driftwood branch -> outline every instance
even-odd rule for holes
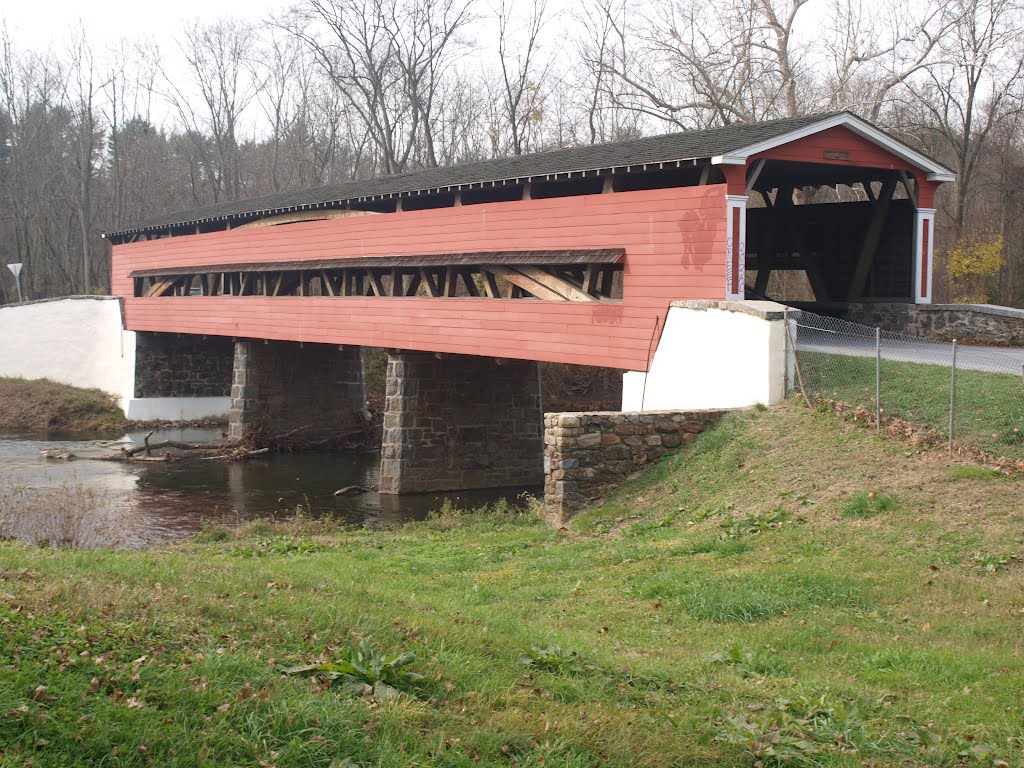
[[[101,457],[105,460],[132,462],[143,461],[167,461],[189,458],[188,454],[181,456],[166,452],[163,456],[155,456],[152,452],[162,449],[173,449],[184,452],[204,452],[210,455],[192,455],[191,457],[203,460],[238,460],[250,457],[264,455],[273,451],[315,450],[342,444],[351,447],[350,439],[366,432],[365,428],[340,431],[327,438],[316,440],[295,438],[300,433],[313,428],[313,423],[289,430],[279,435],[272,435],[263,430],[257,430],[247,435],[244,440],[215,443],[188,443],[172,440],[167,440],[154,443],[149,441],[154,432],[149,432],[144,438],[142,445],[129,448],[121,447],[119,455]]]
[[[270,448],[261,448],[261,449],[237,451],[213,456],[199,457],[202,460],[235,460],[269,453]]]
[[[153,432],[146,436],[144,445],[135,447],[130,449],[122,448],[122,453],[129,458],[133,457],[140,453],[145,452],[146,456],[151,456],[151,451],[156,449],[171,448],[182,450],[217,450],[225,448],[229,444],[221,443],[214,443],[196,444],[184,443],[172,440],[168,440],[150,444],[149,439]]]

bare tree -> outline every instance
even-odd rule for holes
[[[883,0],[868,6],[858,0],[836,0],[829,9],[825,48],[828,71],[824,72],[823,86],[828,95],[828,109],[849,109],[877,122],[881,117],[883,108],[891,104],[890,96],[895,89],[910,84],[917,76],[940,63],[941,42],[950,29],[951,19],[939,2],[911,6],[902,0]]]
[[[1018,0],[954,0],[945,7],[950,19],[950,31],[941,43],[945,64],[930,69],[928,86],[919,93],[920,103],[930,117],[930,122],[946,141],[953,157],[957,178],[951,215],[955,237],[959,237],[966,224],[968,203],[975,172],[990,135],[1004,121],[1015,118],[1024,107],[1024,10]]]
[[[582,7],[576,16],[581,32],[576,48],[576,56],[584,64],[578,77],[581,111],[586,117],[588,143],[593,144],[639,136],[641,115],[637,111],[623,108],[616,89],[620,81],[614,73],[631,70],[622,19],[625,13],[625,0],[601,0],[596,4]]]
[[[512,30],[515,0],[499,0],[498,13],[498,50],[502,81],[502,111],[507,128],[511,154],[519,155],[530,148],[530,131],[540,123],[544,96],[542,84],[548,80],[553,62],[551,56],[539,62],[541,32],[549,18],[547,0],[532,0],[529,12],[521,30]]]
[[[379,153],[382,172],[391,174],[405,170],[413,157],[419,154],[421,164],[436,165],[437,159],[433,135],[436,124],[436,99],[461,45],[457,35],[470,21],[472,0],[308,0],[289,28],[309,46],[320,65],[362,121]]]
[[[254,25],[238,20],[222,20],[209,25],[203,25],[195,22],[186,29],[179,45],[192,76],[204,109],[196,110],[188,93],[168,78],[168,98],[184,125],[191,133],[206,176],[210,181],[214,200],[236,198],[244,192],[238,134],[242,116],[260,88],[253,75],[253,60],[257,37]],[[204,140],[208,131],[209,141]]]
[[[73,42],[72,54],[74,65],[71,71],[68,85],[70,91],[68,101],[71,106],[73,116],[71,122],[75,152],[76,187],[73,205],[79,229],[81,256],[81,284],[83,293],[91,293],[93,285],[92,267],[93,209],[93,186],[103,135],[98,124],[96,101],[100,92],[108,83],[97,83],[93,53],[84,36],[79,34]]]

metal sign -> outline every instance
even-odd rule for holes
[[[19,304],[23,300],[20,282],[20,274],[23,264],[21,263],[12,263],[7,265],[9,270],[14,274],[16,281]]]

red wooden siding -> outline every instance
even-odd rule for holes
[[[124,296],[127,327],[132,330],[174,332],[370,346],[539,360],[645,370],[656,318],[664,320],[671,300],[725,298],[726,210],[724,184],[445,208],[211,233],[113,246],[113,293]],[[139,269],[348,257],[536,249],[609,248],[625,248],[624,299],[620,305],[521,300],[336,297],[184,297],[134,298],[130,271]]]
[[[838,126],[751,157],[751,161],[759,158],[789,161],[873,168],[893,169],[919,172],[919,169],[880,146],[864,138],[844,126]],[[835,153],[846,153],[849,159],[837,157]]]

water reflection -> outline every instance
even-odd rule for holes
[[[135,433],[116,439],[0,437],[0,535],[28,540],[58,538],[63,530],[88,538],[90,546],[132,547],[184,538],[206,523],[233,524],[257,518],[290,516],[300,506],[308,515],[333,517],[355,524],[382,525],[424,517],[443,502],[446,495],[382,496],[374,492],[348,496],[333,496],[334,490],[351,485],[376,487],[380,460],[378,453],[277,455],[237,462],[188,460],[168,463],[124,463],[91,460],[117,453],[120,447],[141,444],[145,433]],[[217,430],[169,430],[152,435],[151,441],[216,442],[223,438]],[[536,488],[448,494],[467,507],[502,498],[515,499],[521,491],[539,492]],[[43,458],[42,450],[69,450],[79,458],[65,461]]]

